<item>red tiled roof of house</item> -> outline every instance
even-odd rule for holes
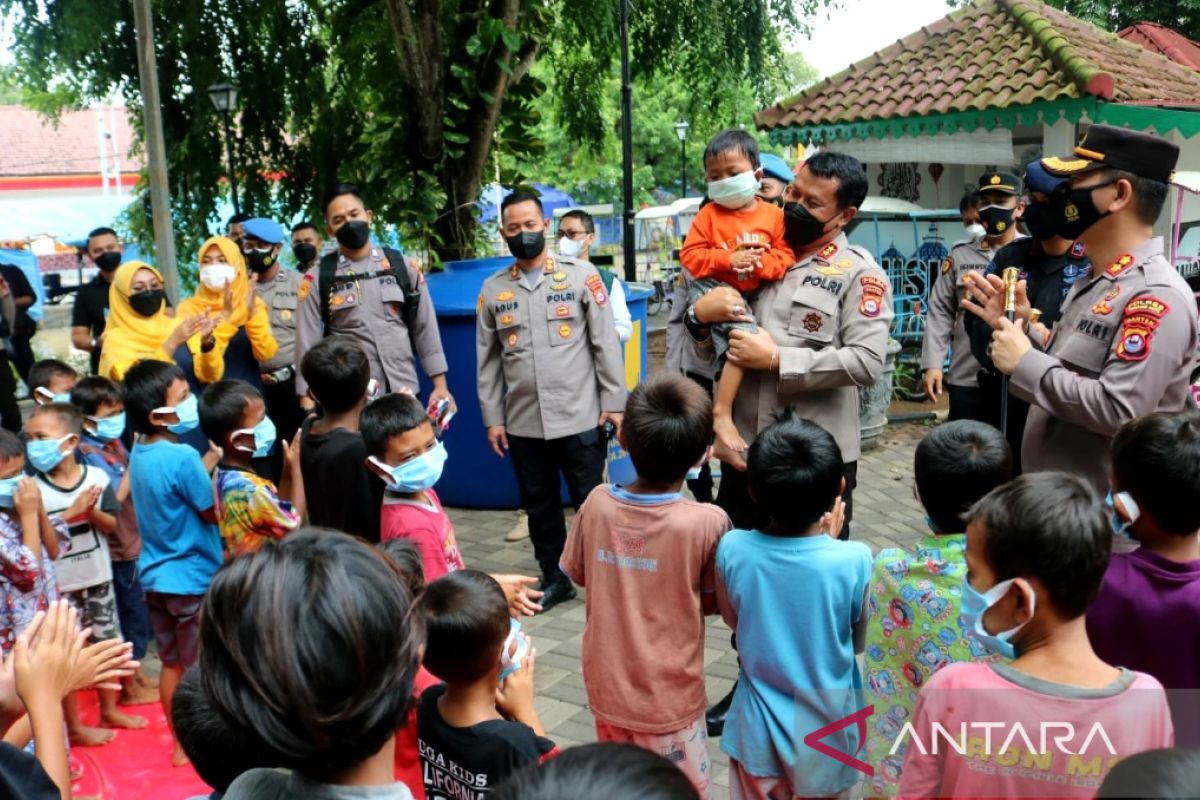
[[[97,110],[65,111],[56,125],[33,110],[19,106],[0,106],[0,177],[96,174],[100,173],[100,143],[98,133]],[[122,172],[137,172],[143,164],[142,156],[131,154],[134,133],[125,108],[104,108],[104,126],[113,137],[105,143],[111,171],[113,154],[119,155],[119,167]]]
[[[977,0],[798,94],[755,115],[758,128],[767,130],[974,111],[1090,96],[1118,103],[1200,109],[1200,74],[1035,0]]]
[[[1124,29],[1117,34],[1123,40],[1137,44],[1153,52],[1159,53],[1177,63],[1200,71],[1200,43],[1190,39],[1172,28],[1154,22],[1140,21]]]

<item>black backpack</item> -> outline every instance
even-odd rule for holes
[[[393,276],[401,290],[404,299],[402,311],[402,318],[408,331],[414,355],[417,353],[415,327],[420,299],[420,289],[412,284],[407,266],[401,253],[391,248],[382,248],[389,265],[389,269],[342,278],[338,277],[336,273],[340,252],[336,250],[322,257],[319,264],[318,285],[323,332],[328,336],[329,330],[331,297],[336,286],[341,283],[352,283],[356,281],[377,279],[389,275]]]

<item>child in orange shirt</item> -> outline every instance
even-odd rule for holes
[[[757,197],[763,172],[761,167],[757,142],[743,130],[727,130],[717,134],[709,143],[704,154],[708,198],[713,201],[702,208],[692,224],[680,254],[681,262],[693,278],[688,299],[689,307],[709,291],[725,284],[743,294],[746,321],[713,324],[712,337],[720,377],[716,388],[713,412],[718,455],[726,451],[743,452],[747,446],[738,433],[732,417],[733,403],[742,382],[743,368],[725,362],[729,332],[735,329],[757,332],[749,306],[763,282],[779,280],[795,262],[794,255],[784,239],[784,218],[781,209]]]

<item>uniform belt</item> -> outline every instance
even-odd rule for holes
[[[261,374],[261,379],[264,384],[269,385],[273,385],[283,383],[293,378],[295,374],[294,366],[288,365],[272,372]]]

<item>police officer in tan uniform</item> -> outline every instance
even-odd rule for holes
[[[981,288],[988,301],[969,305],[993,327],[992,358],[998,370],[1011,376],[1010,391],[1031,404],[1023,444],[1023,471],[1062,470],[1083,476],[1103,495],[1109,483],[1109,446],[1116,431],[1131,419],[1155,411],[1179,412],[1189,405],[1188,379],[1197,358],[1197,305],[1188,285],[1164,257],[1162,240],[1151,233],[1167,196],[1169,181],[1179,155],[1179,147],[1157,136],[1099,124],[1091,126],[1072,156],[1041,160],[1048,173],[1070,179],[1051,196],[1059,237],[1083,242],[1092,260],[1091,272],[1075,281],[1052,333],[1036,322],[1026,334],[1031,311],[1023,295],[1018,298],[1018,323],[1010,323],[1001,312],[1003,297],[995,284]]]
[[[259,365],[267,413],[275,424],[281,441],[291,442],[303,419],[296,392],[295,342],[301,274],[293,270],[281,268],[280,257],[285,234],[283,228],[272,219],[253,218],[244,222],[242,248],[249,269],[257,276],[256,293],[268,309],[271,332],[279,346],[275,356]],[[282,466],[280,448],[274,448],[272,454],[271,477],[278,475]]]
[[[501,231],[517,262],[486,279],[481,290],[477,323],[478,393],[489,442],[499,457],[510,451],[524,511],[528,512],[530,535],[542,574],[543,610],[575,596],[574,588],[558,566],[567,533],[560,497],[560,474],[565,479],[573,506],[578,509],[592,489],[601,484],[607,447],[602,428],[607,422],[620,426],[626,395],[622,351],[601,277],[592,264],[547,253],[545,234],[548,227],[539,198],[515,191],[501,203]]]
[[[964,295],[964,277],[968,272],[986,273],[996,251],[1020,238],[1016,221],[1021,217],[1024,207],[1020,201],[1022,182],[1018,176],[1001,171],[983,174],[979,180],[977,212],[985,233],[983,239],[958,243],[951,251],[933,281],[927,312],[921,359],[926,395],[931,402],[937,402],[944,385],[950,396],[950,419],[987,419],[987,412],[979,396],[978,381],[979,363],[974,357],[961,306]],[[948,348],[951,360],[949,375],[944,377],[943,369]]]
[[[740,434],[749,443],[789,404],[801,415],[826,428],[839,444],[846,467],[845,519],[842,538],[848,537],[860,447],[859,390],[874,384],[882,372],[893,309],[890,280],[866,250],[849,244],[843,231],[866,197],[868,184],[861,164],[851,156],[825,152],[808,159],[789,188],[785,207],[785,236],[798,261],[778,282],[765,284],[753,306],[758,332],[733,331],[728,357],[748,370],[734,406],[734,419]],[[687,311],[684,322],[702,356],[712,348],[706,327],[715,321],[743,319],[738,293],[721,287],[708,293]],[[761,527],[765,522],[747,493],[744,458],[723,470],[717,501],[738,527]]]
[[[346,334],[356,339],[367,353],[372,375],[383,393],[418,389],[415,361],[418,356],[433,385],[430,402],[446,397],[454,406],[446,381],[447,366],[433,303],[421,272],[405,263],[399,254],[376,246],[369,240],[373,213],[366,209],[356,186],[338,183],[323,199],[328,234],[335,236],[339,245],[335,272],[326,298],[322,298],[321,265],[308,270],[299,287],[300,305],[296,333],[295,364],[299,364],[305,353],[328,333]],[[296,391],[306,409],[313,407],[302,375],[297,375]],[[407,297],[395,270],[406,270],[406,282],[414,295]],[[327,303],[328,314],[322,314],[323,303]]]

